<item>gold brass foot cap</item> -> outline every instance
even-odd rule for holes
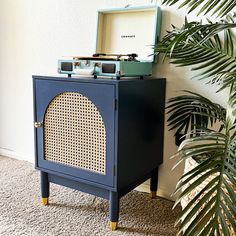
[[[155,191],[151,191],[151,199],[155,199],[157,196],[157,192]]]
[[[49,203],[48,198],[41,198],[41,203],[44,205],[48,205]]]
[[[118,222],[114,222],[110,221],[110,228],[112,231],[116,230],[118,226]]]

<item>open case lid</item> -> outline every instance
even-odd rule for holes
[[[96,53],[117,54],[127,54],[134,53],[138,54],[138,60],[142,61],[153,62],[154,58],[153,54],[154,52],[153,45],[155,45],[160,34],[161,16],[160,8],[155,5],[150,6],[142,7],[132,7],[121,9],[99,10],[98,13],[97,38],[96,47]]]

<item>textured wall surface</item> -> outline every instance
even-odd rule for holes
[[[57,64],[57,59],[66,55],[92,55],[95,49],[96,21],[96,11],[99,9],[119,7],[123,7],[128,4],[133,6],[159,3],[159,1],[131,0],[133,1],[121,0],[101,0],[97,1],[91,0],[16,0],[12,1],[0,0],[0,154],[34,162],[33,119],[32,84],[31,74],[56,74]],[[215,89],[206,86],[195,80],[188,79],[193,76],[189,69],[177,68],[167,63],[162,64],[160,61],[154,68],[154,76],[167,77],[167,98],[177,94],[178,91],[185,89],[193,90],[208,96],[212,96],[217,101],[223,102],[223,96],[214,96]],[[173,171],[171,169],[176,160],[170,160],[170,158],[176,151],[176,147],[174,143],[173,132],[169,132],[166,126],[165,135],[165,139],[164,164],[160,167],[159,184],[159,195],[167,197],[173,192],[176,182],[182,171],[181,167]],[[172,24],[179,26],[183,24],[185,10],[176,11],[177,7],[162,7],[162,35],[164,35],[166,30],[170,29]],[[147,190],[147,185],[143,185],[142,189]],[[190,18],[195,17],[190,14]]]

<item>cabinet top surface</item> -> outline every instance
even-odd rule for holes
[[[75,76],[70,78],[66,76],[52,76],[36,75],[32,75],[33,79],[48,80],[62,81],[75,82],[95,83],[96,83],[115,84],[131,82],[136,82],[140,81],[141,82],[145,81],[158,80],[165,80],[162,78],[157,78],[147,77],[142,80],[139,77],[135,78],[128,78],[126,77],[119,80],[114,79],[107,77],[101,77],[94,79],[96,78],[90,77],[77,77]]]

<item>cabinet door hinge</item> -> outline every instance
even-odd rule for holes
[[[117,108],[117,99],[114,99],[113,102],[113,107],[115,111]]]

